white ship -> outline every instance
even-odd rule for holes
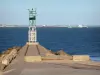
[[[78,28],[89,28],[86,26],[82,25],[78,25]]]

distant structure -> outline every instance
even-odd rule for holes
[[[42,25],[44,27],[47,25]]]
[[[78,25],[79,29],[80,28],[84,27],[82,25]]]
[[[71,24],[70,26],[69,24],[68,28],[72,28]]]
[[[29,12],[29,25],[28,38],[28,44],[36,43],[37,41],[37,37],[36,24],[36,10],[37,9],[33,10],[33,7],[31,10],[29,9],[28,8]]]
[[[78,25],[78,28],[89,28],[86,26],[82,25]]]

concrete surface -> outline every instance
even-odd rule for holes
[[[58,60],[50,61],[52,60],[48,61],[44,61],[31,63],[27,62],[24,61],[24,57],[31,54],[34,56],[35,55],[41,55],[36,50],[38,49],[34,47],[36,46],[28,47],[26,44],[20,51],[16,58],[17,59],[14,59],[10,65],[6,67],[7,68],[3,71],[3,75],[100,75],[100,68],[99,66],[97,70],[97,67],[93,69],[92,68],[94,67],[91,67],[87,68],[88,65],[84,65],[78,64],[74,63],[76,64],[72,64],[72,61],[66,61],[68,60],[60,61],[56,61]],[[43,53],[47,51],[45,50],[46,51],[41,50],[44,49],[42,46],[42,49],[39,45],[39,50],[43,51],[42,52],[41,51],[42,55],[46,53]],[[29,50],[31,51],[26,51]],[[68,62],[70,63],[67,63]]]
[[[25,59],[24,58],[25,62],[38,62],[42,61],[41,56],[26,56],[24,57]]]
[[[88,55],[73,55],[73,61],[90,61],[90,56]]]

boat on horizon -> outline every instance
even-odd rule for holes
[[[80,25],[78,25],[78,28],[88,28],[88,26]]]

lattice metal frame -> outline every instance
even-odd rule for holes
[[[29,25],[28,38],[28,42],[32,43],[33,41],[33,43],[37,42],[37,37],[36,24],[36,10],[37,9],[33,10],[33,7],[31,10],[29,9],[28,8],[29,12]]]

